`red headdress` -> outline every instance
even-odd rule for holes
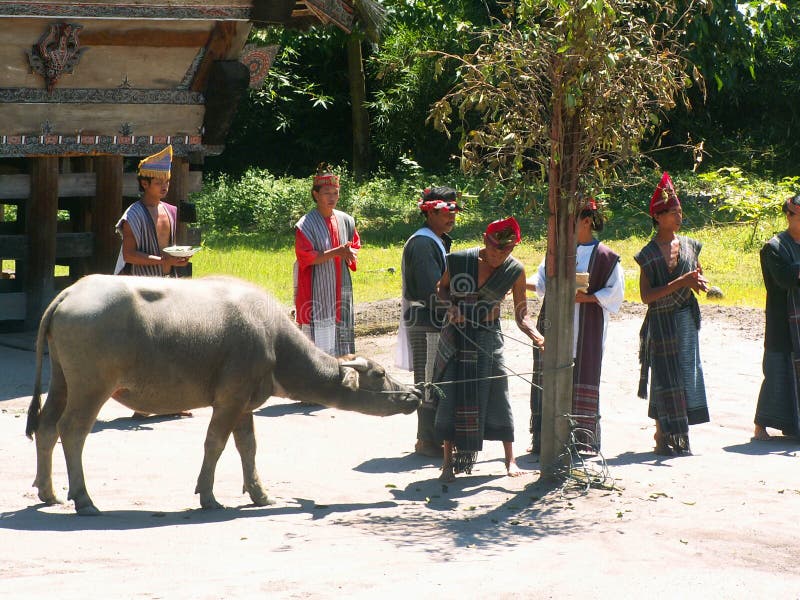
[[[485,232],[485,238],[497,247],[502,248],[510,244],[518,244],[521,240],[521,230],[519,225],[514,217],[510,217],[503,219],[494,221],[488,225]]]
[[[650,203],[649,212],[651,216],[655,215],[673,208],[681,206],[680,201],[677,195],[672,181],[668,173],[664,172],[661,179],[652,196]]]
[[[326,163],[321,163],[317,168],[317,172],[314,177],[313,182],[313,186],[316,187],[328,186],[339,187],[339,176],[335,175]]]
[[[440,210],[444,209],[451,212],[455,212],[463,210],[457,201],[461,194],[452,188],[444,186],[436,186],[427,188],[422,192],[422,196],[417,203],[418,208],[424,213],[434,210]]]

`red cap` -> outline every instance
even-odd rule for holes
[[[323,174],[315,175],[313,181],[313,186],[316,187],[328,186],[339,187],[339,177],[336,175],[328,173],[329,174]]]
[[[517,245],[521,240],[521,232],[519,224],[514,217],[509,217],[504,219],[494,221],[487,226],[485,233],[485,237],[494,245],[501,248],[511,244]]]
[[[681,205],[672,181],[668,173],[664,172],[661,179],[652,196],[650,203],[649,212],[652,217],[659,213]]]

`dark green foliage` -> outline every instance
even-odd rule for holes
[[[478,194],[483,182],[455,172],[444,176],[435,176],[418,171],[398,176],[378,176],[357,184],[347,172],[339,170],[341,187],[338,208],[355,216],[360,233],[376,245],[397,243],[404,240],[424,222],[416,204],[422,189],[430,185],[446,184],[475,197],[462,197],[462,203],[468,208],[459,218],[459,237],[478,237],[489,221],[511,215],[516,216],[527,232],[544,233],[547,228],[539,207],[530,211],[522,200],[506,199],[506,190],[500,187]],[[235,234],[265,234],[279,237],[291,235],[295,221],[314,207],[310,178],[275,177],[265,170],[253,168],[248,170],[238,179],[228,175],[207,177],[201,192],[192,195],[197,208],[200,225],[207,240]],[[547,192],[540,190],[536,195],[543,198]]]
[[[686,43],[691,49],[690,58],[706,81],[706,99],[697,85],[688,91],[691,109],[680,106],[666,114],[666,124],[645,146],[668,146],[704,142],[705,163],[717,168],[737,163],[751,172],[792,174],[800,158],[800,118],[796,100],[800,85],[800,3],[763,0],[745,3],[710,0],[706,12],[686,30]],[[336,164],[351,164],[352,137],[344,34],[333,26],[319,26],[303,32],[276,28],[254,30],[250,42],[281,44],[281,50],[262,89],[250,92],[240,106],[223,154],[206,160],[205,171],[240,176],[250,167],[266,168],[275,173],[308,176],[321,159]],[[450,139],[433,129],[426,121],[430,105],[444,95],[457,80],[457,72],[449,66],[440,71],[426,49],[462,54],[475,48],[474,32],[492,24],[502,8],[496,0],[381,0],[389,18],[379,46],[364,44],[373,155],[379,170],[393,172],[409,161],[431,172],[446,173],[455,166],[460,131]],[[679,148],[657,154],[658,161],[673,168],[692,168],[692,152]]]
[[[705,161],[716,167],[738,164],[750,171],[790,174],[795,172],[800,155],[800,116],[796,101],[800,78],[800,4],[788,1],[782,9],[777,3],[764,1],[740,4],[718,0],[710,4],[710,10],[692,24],[686,35],[693,49],[690,57],[707,80],[707,98],[705,102],[696,88],[690,96],[692,101],[691,111],[680,107],[668,116],[667,134],[663,140],[666,145],[705,141]],[[690,165],[691,155],[673,155],[666,160],[678,160]]]
[[[373,141],[382,165],[394,169],[400,157],[407,157],[428,170],[438,171],[452,167],[459,150],[457,137],[449,138],[426,123],[430,106],[449,91],[458,76],[453,65],[445,65],[443,70],[438,56],[430,55],[428,51],[438,51],[460,54],[473,50],[478,46],[475,31],[491,23],[492,18],[499,16],[500,10],[496,2],[476,2],[472,0],[443,1],[431,0],[409,3],[402,0],[388,0],[384,3],[389,9],[389,29],[378,51],[373,53],[368,63],[369,73],[374,81],[373,101],[368,104],[373,122]]]
[[[272,28],[255,31],[251,36],[251,42],[265,45],[280,44],[280,50],[261,89],[249,91],[248,98],[242,103],[232,126],[225,152],[206,161],[206,171],[240,176],[249,166],[267,168],[274,172],[303,176],[312,173],[319,162],[340,163],[350,159],[352,145],[350,127],[345,40],[343,33],[334,28],[313,28],[306,32]]]

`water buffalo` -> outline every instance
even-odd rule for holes
[[[252,411],[264,403],[278,385],[292,398],[378,416],[415,412],[420,397],[414,388],[393,380],[379,364],[361,357],[334,358],[317,349],[288,318],[284,309],[261,289],[233,278],[179,279],[90,275],[61,292],[45,311],[38,330],[34,392],[28,413],[26,435],[36,438],[37,472],[34,484],[43,503],[58,503],[52,484],[52,454],[59,435],[64,449],[69,482],[68,500],[73,500],[78,515],[99,514],[86,489],[82,464],[82,448],[102,406],[111,397],[134,411],[165,415],[211,405],[213,409],[205,442],[205,454],[195,490],[203,508],[221,508],[213,494],[215,466],[232,431],[243,467],[244,487],[256,505],[268,505],[268,497],[255,468],[255,441]],[[43,408],[40,403],[42,358],[45,341],[49,343],[51,370],[49,392]]]

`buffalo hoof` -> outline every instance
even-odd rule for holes
[[[214,510],[225,509],[224,505],[221,504],[212,496],[205,498],[201,498],[201,508],[205,510]]]
[[[262,493],[260,494],[250,494],[253,504],[257,506],[265,506],[274,505],[275,501],[268,498],[267,493]]]
[[[50,506],[60,504],[64,504],[64,501],[58,498],[53,494],[48,494],[39,492],[38,497],[45,505]]]
[[[76,506],[76,511],[79,516],[98,516],[102,514],[93,504],[90,504],[85,506],[79,507]]]

